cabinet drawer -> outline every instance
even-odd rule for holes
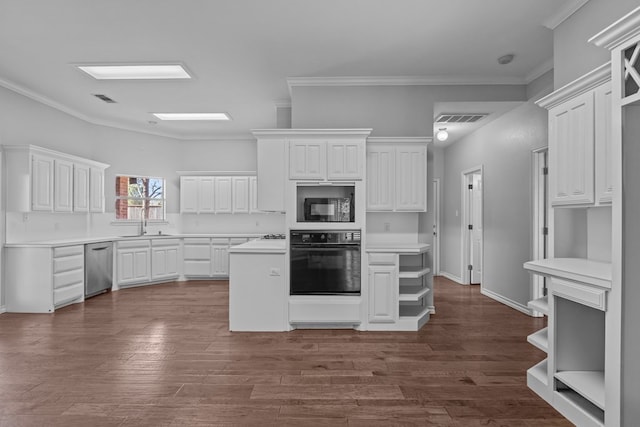
[[[125,241],[119,241],[117,244],[118,249],[123,248],[149,248],[150,246],[150,240],[129,240]]]
[[[575,302],[581,304],[592,307],[599,310],[606,311],[606,290],[578,283],[555,278],[551,278],[551,292],[555,295]]]
[[[60,288],[74,284],[79,284],[83,285],[84,281],[84,269],[78,269],[76,270],[67,271],[54,274],[53,281],[54,289]]]
[[[175,247],[179,246],[180,239],[174,239],[170,238],[172,239],[156,239],[152,240],[152,247]]]
[[[82,283],[73,285],[58,289],[54,289],[54,306],[59,306],[67,303],[77,299],[82,299],[84,296],[84,284]]]
[[[183,256],[185,260],[210,260],[211,256],[211,249],[209,245],[189,245],[185,244],[183,251]]]
[[[184,276],[192,276],[211,277],[211,265],[210,261],[198,261],[184,260]]]
[[[369,253],[369,264],[382,265],[395,265],[397,262],[397,255],[394,253]]]
[[[82,270],[84,266],[84,257],[81,253],[80,255],[76,255],[58,258],[54,258],[53,263],[53,270],[54,274],[71,270],[81,269]]]
[[[81,244],[76,246],[57,247],[53,249],[53,254],[54,258],[60,257],[64,257],[76,255],[84,255],[84,248]]]

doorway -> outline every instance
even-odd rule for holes
[[[434,276],[439,275],[440,267],[440,178],[433,179],[433,236],[432,267]]]
[[[462,172],[462,200],[463,204],[462,235],[463,242],[462,247],[463,253],[462,260],[463,284],[474,284],[481,285],[483,272],[483,172],[482,165]]]
[[[548,237],[549,224],[548,185],[548,149],[545,147],[533,151],[533,190],[532,194],[533,202],[533,231],[533,249],[532,251],[534,260],[547,258],[549,250]],[[533,300],[541,298],[546,295],[546,280],[543,276],[537,275],[531,275],[531,299]],[[536,317],[542,317],[543,314],[535,311],[531,314]]]

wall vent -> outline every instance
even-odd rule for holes
[[[435,123],[474,123],[480,120],[488,115],[488,113],[441,113],[436,119]]]
[[[107,103],[116,103],[116,101],[115,101],[109,97],[103,94],[94,94],[92,95],[103,101]]]

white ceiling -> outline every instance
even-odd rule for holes
[[[525,83],[551,68],[553,30],[549,29],[587,0],[253,0],[55,0],[0,0],[0,84],[91,122],[183,139],[204,139],[247,136],[252,128],[275,128],[275,104],[289,99],[288,77],[440,77]],[[175,61],[183,63],[195,78],[185,81],[96,81],[75,68],[73,63],[162,63]],[[190,122],[149,124],[152,112],[210,112],[228,112],[234,120],[214,123]],[[498,65],[497,57],[513,52],[516,58],[510,65]],[[117,104],[106,104],[91,95],[98,93],[114,98]]]

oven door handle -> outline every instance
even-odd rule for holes
[[[311,246],[291,246],[291,251],[303,251],[316,252],[336,249],[345,250],[360,250],[360,245],[355,244],[351,245],[344,245],[333,245]]]

